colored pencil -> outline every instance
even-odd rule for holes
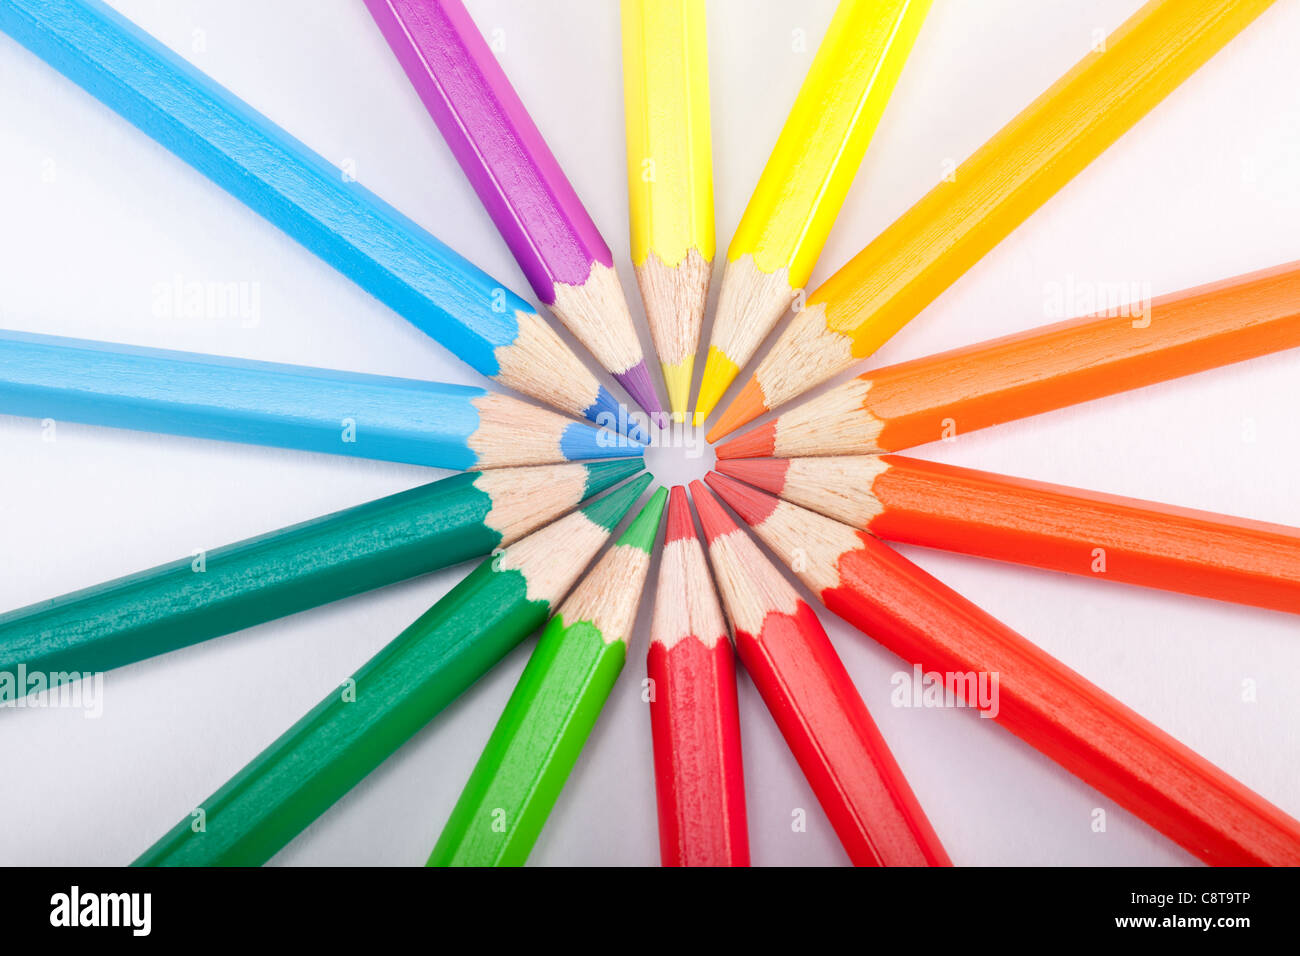
[[[865,373],[718,447],[719,458],[776,456],[781,457],[864,454],[899,450],[1294,347],[1300,344],[1300,263],[1291,263],[1153,299],[1147,317],[1103,316],[1070,320]]]
[[[485,376],[562,410],[614,428],[622,419],[619,404],[532,307],[276,125],[99,0],[0,0],[0,29],[285,232]]]
[[[814,291],[720,420],[715,433],[723,435],[867,358],[1272,4],[1273,0],[1151,0],[833,276]]]
[[[976,684],[992,687],[997,674],[997,707],[992,719],[1210,865],[1300,865],[1300,823],[870,535],[714,473],[708,483],[798,575],[826,607],[926,673],[945,675],[945,682],[968,706],[981,706]]]
[[[734,523],[700,481],[690,485],[742,663],[753,680],[854,866],[948,866],[951,862],[816,615],[777,568],[760,553],[754,541]]]
[[[567,418],[555,412],[479,388],[0,330],[0,413],[456,469],[500,467],[640,455],[643,447],[615,433]]]
[[[146,866],[262,865],[380,764],[545,621],[650,482],[650,475],[643,475],[584,508],[513,543],[479,565],[410,626],[135,861]]]
[[[522,866],[531,851],[623,667],[667,493],[662,487],[654,494],[633,522],[566,600],[547,625],[427,862],[431,866]]]
[[[0,673],[101,672],[459,563],[508,545],[577,506],[583,500],[642,470],[639,459],[585,465],[561,465],[464,473],[347,509],[0,615]]]
[[[709,290],[715,247],[707,38],[705,0],[622,0],[621,13],[627,156],[632,259],[675,421],[684,421],[689,407],[694,362]]]
[[[366,0],[367,7],[536,293],[574,335],[648,413],[662,412],[608,247],[461,0]],[[583,107],[574,103],[579,118]]]
[[[678,485],[671,490],[647,659],[661,861],[664,866],[748,866],[750,859],[734,653],[701,544],[695,530],[685,489]]]
[[[898,456],[853,456],[793,459],[746,459],[718,462],[718,471],[884,539],[1117,582],[1140,585],[1300,614],[1300,529]]]
[[[930,0],[841,0],[730,244],[694,424],[701,425],[809,279],[930,8]]]

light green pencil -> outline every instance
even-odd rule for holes
[[[550,620],[460,797],[427,863],[432,866],[507,866],[524,864],[624,665],[630,631],[634,623],[668,491],[660,487],[624,533]]]

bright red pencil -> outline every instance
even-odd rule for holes
[[[798,595],[783,574],[761,554],[751,537],[737,526],[698,480],[691,488],[741,658],[854,865],[943,866],[952,864],[813,610]]]
[[[665,540],[662,552],[646,667],[654,692],[650,702],[661,855],[664,866],[748,866],[750,862],[734,654],[683,487],[675,485],[670,492]]]
[[[871,536],[712,472],[706,480],[786,563],[796,558],[799,576],[831,610],[909,662],[942,674],[999,674],[996,721],[1047,756],[1211,865],[1300,865],[1300,823]],[[972,706],[973,680],[952,682]]]

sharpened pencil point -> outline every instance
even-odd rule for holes
[[[737,530],[738,526],[725,511],[722,506],[700,480],[690,482],[690,490],[705,538],[707,543],[712,544],[717,538]]]
[[[613,458],[625,458],[644,454],[644,447],[609,429],[598,429],[582,423],[574,422],[565,428],[560,441],[561,452],[567,460],[574,461]]]
[[[707,440],[713,442],[766,413],[769,409],[757,378],[751,378],[708,433]]]
[[[703,424],[714,409],[739,372],[739,367],[723,352],[715,346],[710,346],[707,354],[705,367],[697,400],[693,424],[697,427]]]
[[[668,496],[668,490],[660,486],[618,539],[617,544],[635,547],[649,554],[653,552],[653,548]]]
[[[675,365],[661,363],[661,368],[669,401],[669,405],[675,422],[684,422],[686,418],[690,389],[694,366],[694,357],[690,356]]]
[[[722,474],[742,481],[773,494],[780,494],[784,487],[785,479],[789,466],[789,459],[756,459],[742,458],[734,460],[718,460],[715,465],[716,470]]]
[[[642,409],[651,415],[651,421],[655,421],[655,416],[662,416],[663,410],[654,387],[646,362],[643,360],[622,373],[614,374],[615,378]]]
[[[775,448],[776,422],[768,422],[743,435],[723,443],[714,450],[718,459],[761,458],[772,456]]]
[[[675,541],[693,538],[697,536],[685,487],[679,485],[673,487],[670,492],[665,537],[665,544]]]
[[[627,512],[653,480],[653,475],[646,473],[582,509],[582,513],[591,521],[612,532]]]
[[[644,470],[644,460],[640,458],[625,458],[620,460],[596,462],[583,465],[588,473],[583,498],[588,498]]]
[[[710,472],[705,478],[705,482],[748,524],[752,526],[762,523],[775,509],[779,503],[778,499],[766,493],[714,472]]]
[[[626,416],[623,404],[612,395],[604,386],[600,386],[596,401],[583,412],[584,417],[598,425],[621,432],[638,443],[648,444],[650,440],[648,435],[632,420]]]

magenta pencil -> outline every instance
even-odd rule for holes
[[[366,0],[368,9],[538,296],[647,412],[662,412],[613,262],[612,254],[461,0]]]

